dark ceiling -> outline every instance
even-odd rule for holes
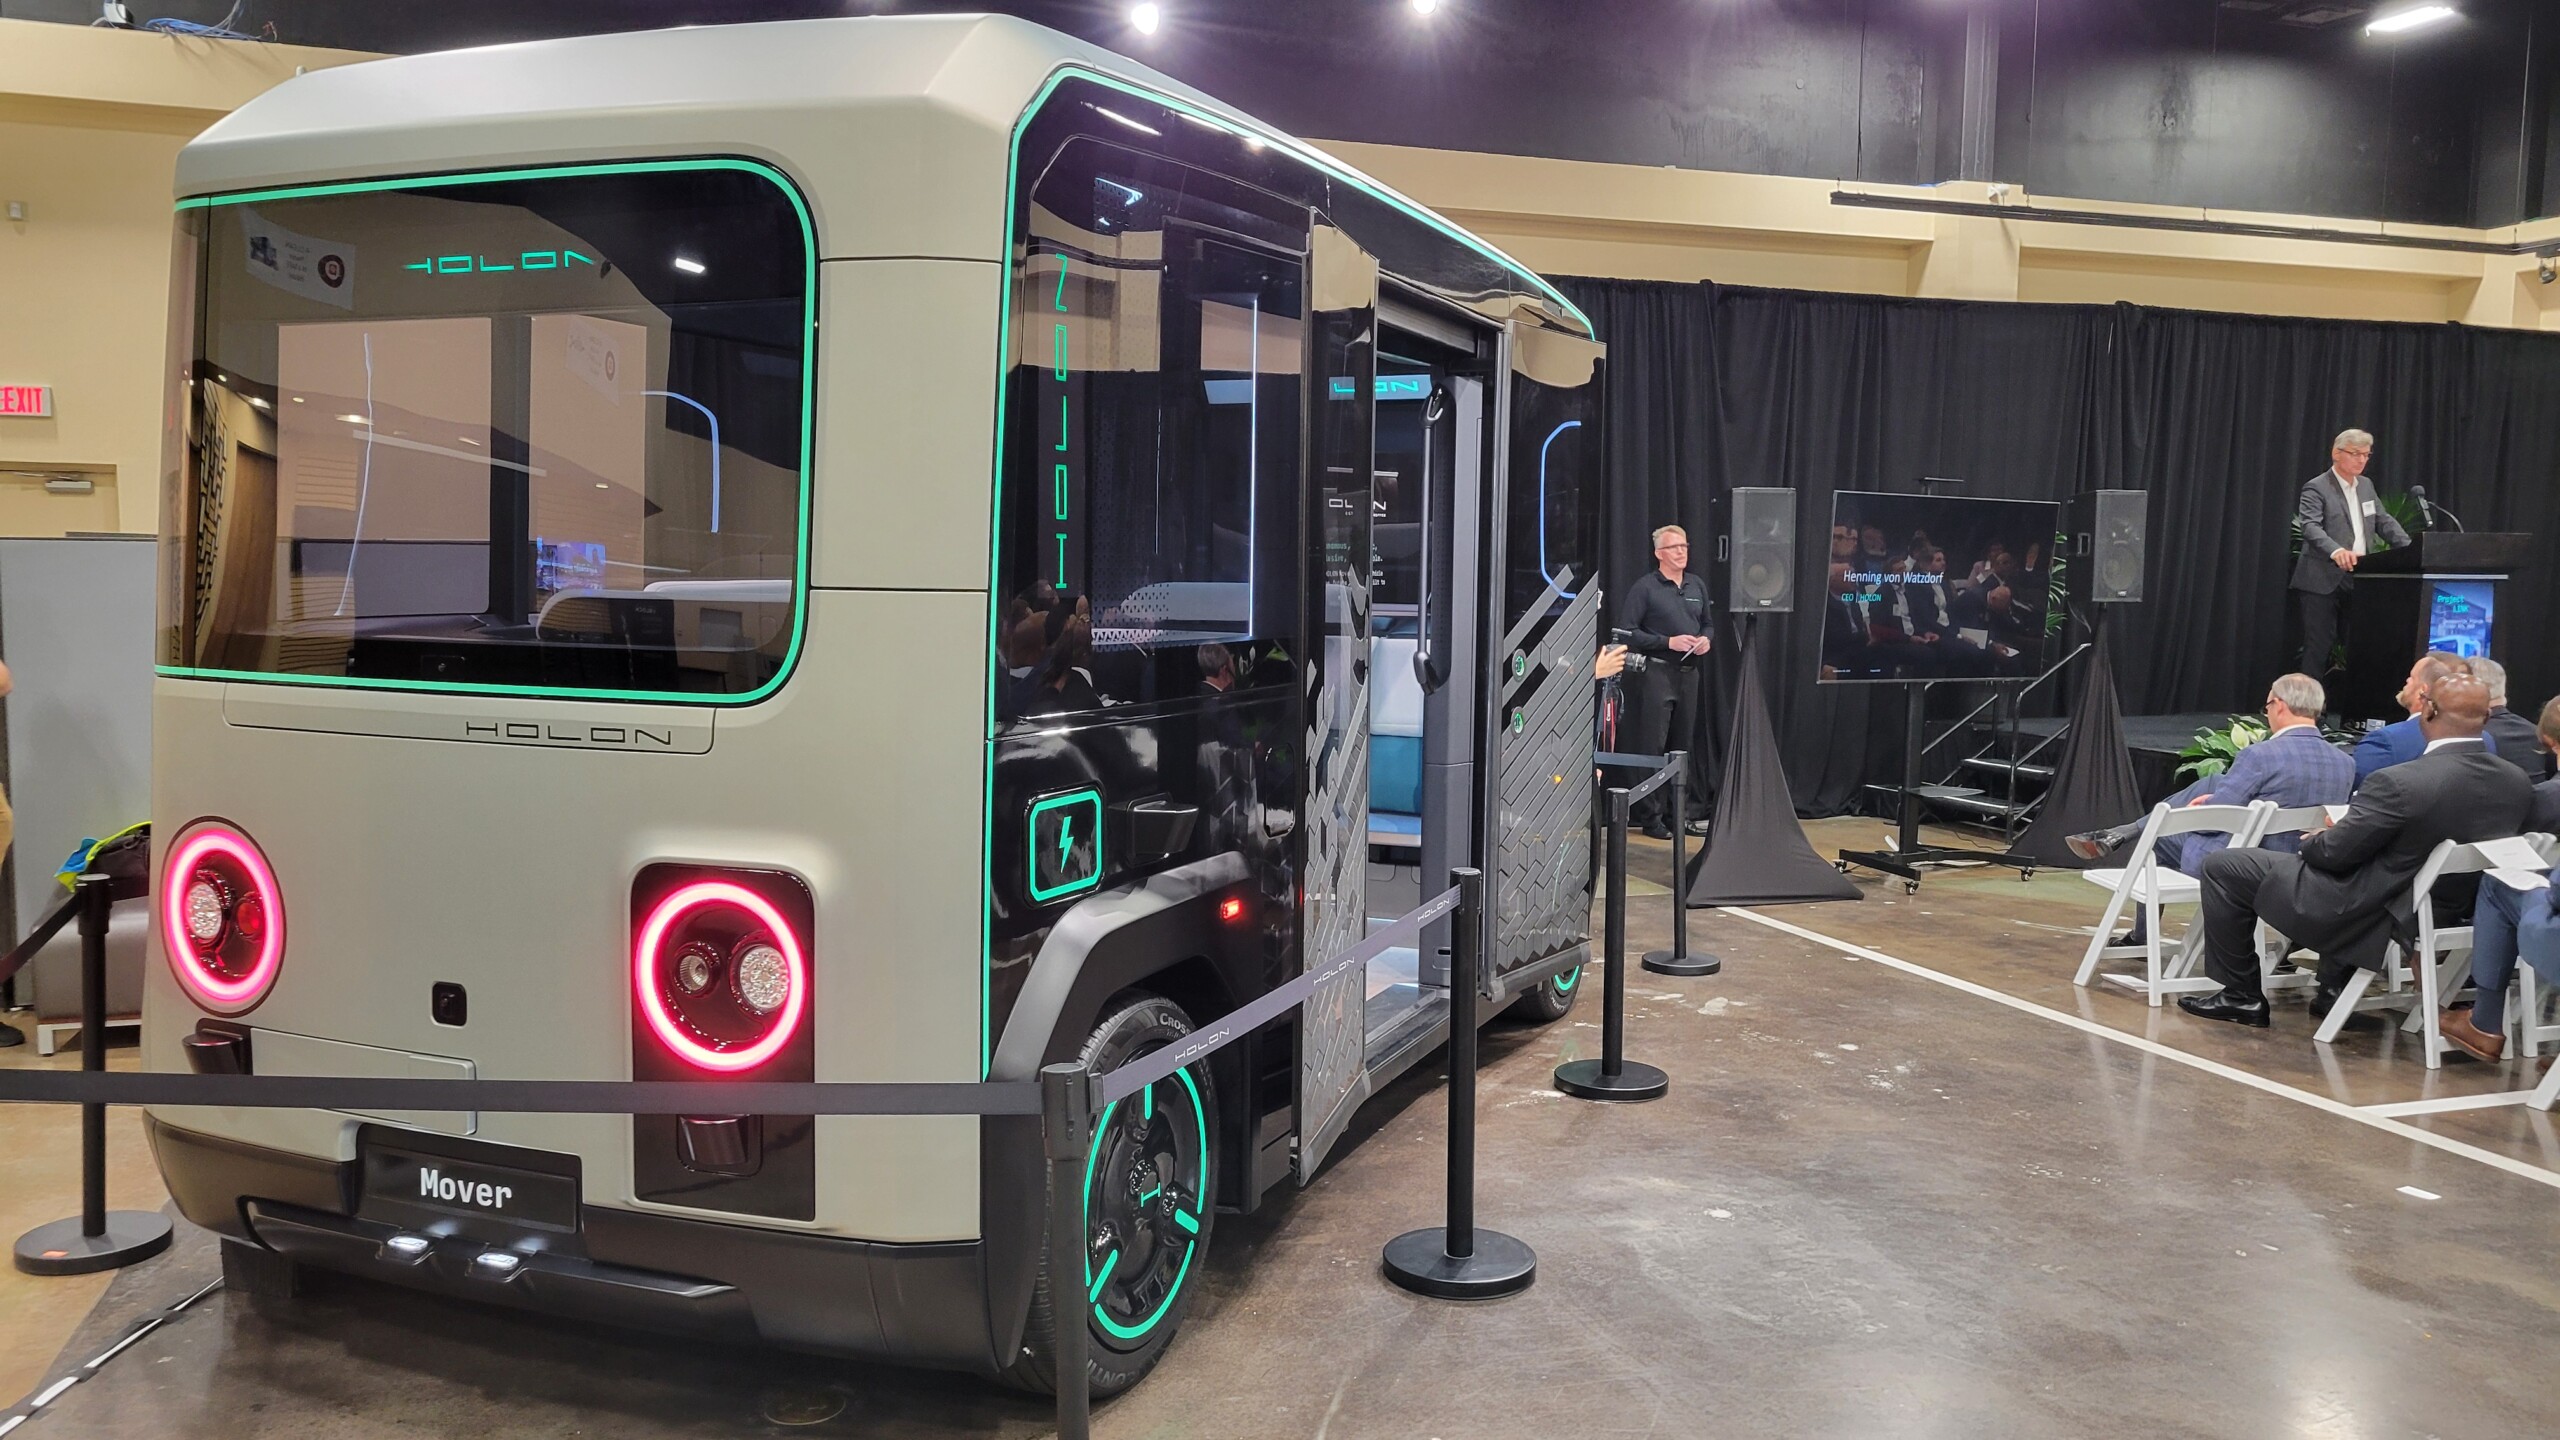
[[[2393,38],[2366,34],[2365,24],[2414,0],[1444,0],[1427,20],[1401,0],[1161,0],[1164,26],[1151,38],[1130,27],[1126,0],[1015,0],[956,5],[924,0],[243,0],[236,27],[294,43],[405,52],[620,29],[863,13],[996,10],[1039,21],[1133,55],[1296,133],[1317,137],[1694,168],[1922,184],[1976,172],[2049,195],[2495,227],[2560,208],[2549,84],[2560,43],[2560,7],[2531,0],[2453,0],[2458,19]],[[0,17],[86,23],[95,0],[0,0]],[[134,0],[136,17],[220,21],[231,0]],[[1965,154],[1968,109],[1981,129]]]

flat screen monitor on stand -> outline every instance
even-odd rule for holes
[[[2043,673],[2058,506],[2053,502],[1981,499],[1948,495],[1835,491],[1828,560],[1816,598],[1823,616],[1819,681],[1826,684],[1891,683],[1905,688],[1906,721],[1902,783],[1894,788],[1900,821],[1892,850],[1840,851],[1839,869],[1857,865],[1902,878],[1907,893],[1915,889],[1927,865],[1996,860],[1991,852],[1924,846],[1918,836],[1923,801],[1958,803],[1982,796],[1980,789],[1925,784],[1926,690],[1937,682],[2019,687]],[[1961,482],[1923,481],[1926,488]]]

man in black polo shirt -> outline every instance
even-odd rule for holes
[[[1699,740],[1704,708],[1704,680],[1711,641],[1712,620],[1707,585],[1687,570],[1689,543],[1683,528],[1674,525],[1657,528],[1651,535],[1658,566],[1633,582],[1619,602],[1616,623],[1632,648],[1649,659],[1635,707],[1632,752],[1661,755],[1675,748],[1691,754],[1689,794],[1693,811],[1704,814],[1707,800],[1693,778],[1700,773]],[[1672,820],[1667,817],[1668,785],[1640,801],[1634,818],[1650,836],[1668,839]]]

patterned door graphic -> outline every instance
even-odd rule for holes
[[[1490,934],[1493,972],[1496,979],[1585,941],[1589,931],[1592,761],[1596,702],[1590,667],[1597,645],[1601,594],[1596,584],[1581,584],[1579,594],[1568,597],[1573,578],[1568,569],[1503,641],[1495,788],[1498,880],[1493,888],[1496,922]]]
[[[1340,232],[1318,224],[1308,260],[1312,344],[1307,396],[1310,509],[1307,601],[1308,669],[1303,679],[1305,780],[1299,833],[1303,838],[1302,963],[1313,968],[1366,937],[1369,769],[1369,635],[1373,481],[1376,262]],[[1364,1090],[1366,975],[1356,969],[1320,988],[1302,1010],[1297,1175],[1302,1185],[1311,1181]]]

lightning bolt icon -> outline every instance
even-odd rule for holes
[[[1063,816],[1058,849],[1060,865],[1062,872],[1068,863],[1072,843],[1074,824],[1073,814]]]

